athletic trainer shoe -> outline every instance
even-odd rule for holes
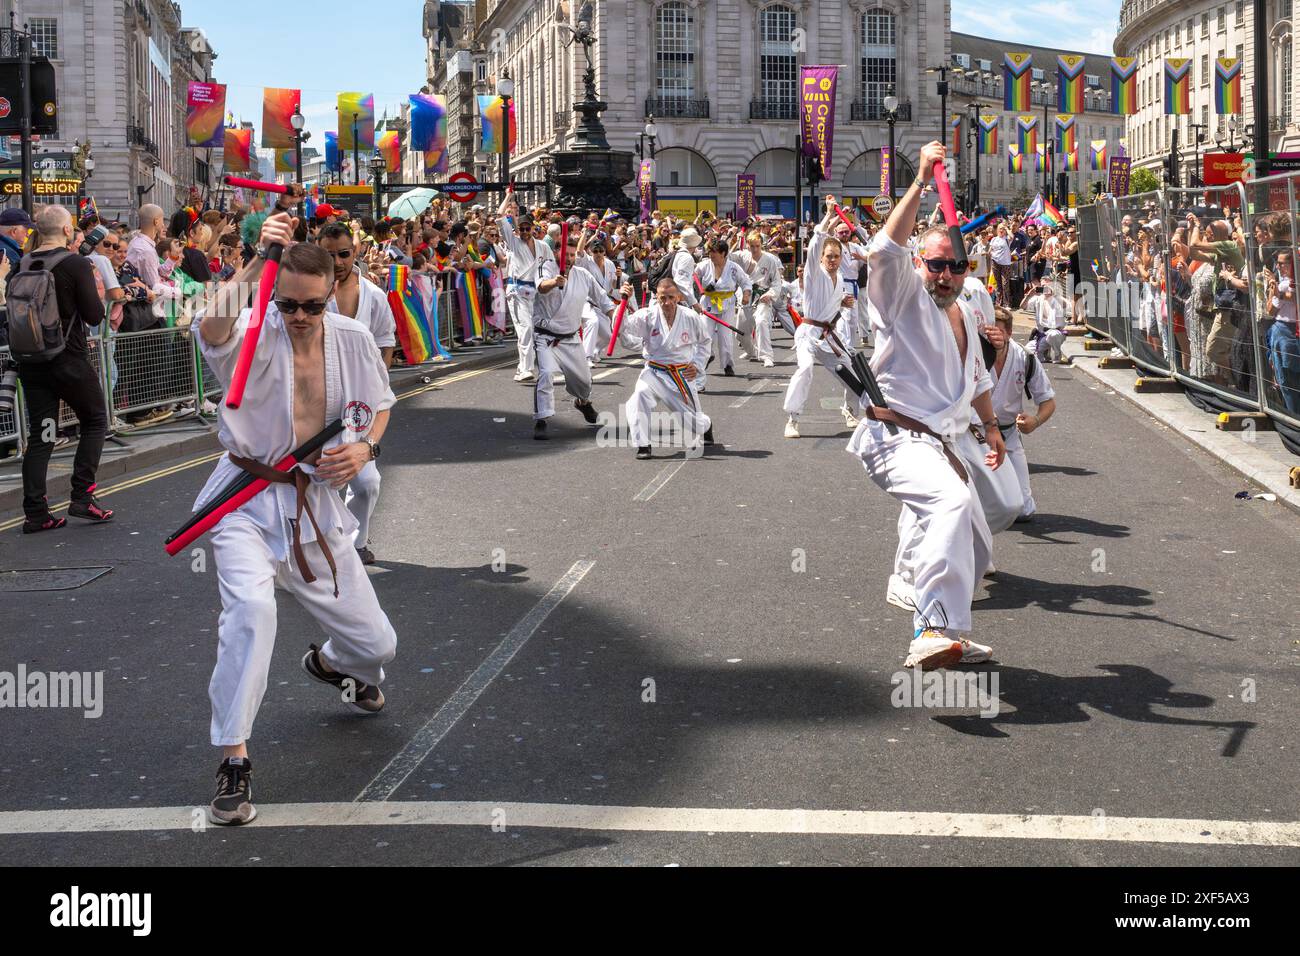
[[[363,546],[355,549],[363,565],[368,566],[376,563],[376,558],[372,550],[367,546]]]
[[[734,366],[729,365],[724,368],[724,376],[729,377],[734,377],[735,375]]]
[[[800,434],[797,422],[792,416],[786,423],[784,431],[784,437],[788,439],[796,439],[800,438]]]
[[[887,603],[904,610],[914,611],[916,607],[916,594],[914,586],[899,574],[891,574],[888,582],[886,598]]]
[[[703,443],[706,445],[713,445],[717,444],[714,438],[712,424],[709,429],[705,433],[703,437]]]
[[[535,422],[533,439],[538,440],[548,440],[546,421],[544,419],[540,419]]]
[[[841,410],[846,426],[852,428],[856,428],[859,423],[858,419],[847,406],[842,406],[840,410]]]
[[[361,710],[371,713],[381,711],[385,704],[384,695],[378,686],[368,684],[340,672],[326,671],[322,664],[317,646],[312,644],[301,662],[303,670],[314,679],[331,685],[348,695],[345,699]]]
[[[652,457],[652,450],[650,446],[642,446],[637,449],[635,458],[638,460],[650,460]]]
[[[588,424],[597,424],[598,418],[594,405],[590,401],[584,404],[577,400],[574,400],[574,407],[581,413]]]
[[[963,651],[959,664],[978,664],[987,662],[992,658],[993,652],[990,646],[979,644],[966,637],[961,640]]]
[[[515,382],[523,384],[530,384],[536,381],[536,376],[532,373],[526,372],[524,373],[516,373],[513,378]]]
[[[24,522],[22,529],[22,534],[31,534],[63,528],[67,523],[66,518],[57,518],[47,512],[44,516],[36,518],[27,518]]]
[[[945,668],[961,662],[965,650],[963,641],[944,636],[940,631],[928,629],[917,633],[910,645],[908,654],[903,664],[904,668],[919,668],[924,671]]]
[[[114,512],[101,507],[92,495],[85,498],[72,501],[69,507],[69,515],[81,518],[98,523],[106,522],[112,519]]]
[[[774,368],[774,363],[773,359],[769,358],[762,358],[763,368]]]
[[[256,819],[257,812],[252,802],[251,784],[252,766],[248,757],[223,759],[218,769],[216,793],[209,807],[208,820],[216,825],[241,825]]]

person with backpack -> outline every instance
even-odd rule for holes
[[[36,217],[37,245],[8,280],[9,344],[18,368],[29,418],[29,443],[22,470],[24,492],[25,534],[62,528],[67,520],[51,515],[46,495],[47,467],[54,445],[60,400],[68,405],[80,421],[80,435],[73,466],[69,514],[96,522],[110,521],[114,512],[102,508],[93,496],[97,472],[108,427],[108,415],[99,376],[89,361],[86,328],[100,325],[106,319],[92,262],[68,249],[77,231],[68,209],[53,204],[42,209]]]
[[[1036,508],[1030,487],[1028,466],[1021,436],[1030,434],[1044,424],[1056,412],[1055,394],[1042,364],[1028,351],[1012,339],[1012,316],[1009,310],[998,308],[996,322],[1000,335],[991,330],[984,343],[987,365],[993,382],[992,403],[1007,450],[1007,457],[1017,476],[1024,501],[1023,508],[1017,522],[1031,521]],[[1037,409],[1034,415],[1024,414],[1024,402],[1027,398],[1034,402]]]

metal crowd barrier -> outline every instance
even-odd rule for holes
[[[0,461],[10,445],[16,445],[20,456],[25,448],[25,429],[26,415],[21,388],[19,387],[16,394],[14,407],[8,411],[0,411]],[[9,349],[0,347],[0,371],[9,366]]]
[[[1297,244],[1300,240],[1300,173],[1225,186],[1167,190],[1107,200],[1077,209],[1081,259],[1085,280],[1095,283],[1085,291],[1086,326],[1109,340],[1144,370],[1168,376],[1224,408],[1262,412],[1300,433],[1300,328],[1297,324]],[[1213,262],[1191,256],[1189,244],[1194,237],[1199,243],[1224,242]],[[1245,238],[1244,254],[1235,239],[1239,231]]]

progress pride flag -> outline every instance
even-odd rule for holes
[[[805,156],[819,156],[823,177],[828,178],[831,162],[836,88],[838,68],[834,66],[807,66],[801,68],[801,125],[803,152]]]

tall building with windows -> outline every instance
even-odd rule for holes
[[[1149,168],[1160,174],[1170,150],[1173,130],[1179,129],[1180,183],[1185,186],[1192,182],[1200,155],[1207,151],[1252,149],[1254,129],[1253,97],[1258,75],[1254,44],[1254,4],[1245,0],[1124,0],[1114,53],[1138,58],[1138,113],[1128,118],[1128,138],[1136,166]],[[1271,151],[1300,150],[1300,135],[1295,108],[1297,93],[1294,68],[1293,0],[1267,0],[1267,106]],[[1233,117],[1215,113],[1214,85],[1215,59],[1234,56],[1242,61],[1243,115]],[[1165,115],[1164,62],[1167,57],[1191,59],[1191,115]]]
[[[17,24],[29,26],[35,53],[48,55],[55,69],[59,106],[59,135],[36,144],[36,156],[71,157],[77,144],[90,143],[95,167],[82,189],[94,198],[103,216],[132,221],[140,202],[154,202],[171,211],[187,200],[191,185],[202,189],[211,181],[221,157],[187,147],[184,125],[189,80],[211,81],[215,53],[201,31],[183,28],[181,6],[168,0],[0,0],[0,24],[8,27],[10,11],[17,13]]]
[[[762,211],[794,215],[799,66],[816,64],[839,65],[832,164],[818,190],[867,202],[880,193],[880,151],[890,141],[884,101],[891,94],[898,99],[895,134],[900,163],[897,181],[904,189],[920,146],[940,135],[942,127],[935,78],[923,70],[948,63],[948,0],[594,0],[591,6],[598,41],[592,53],[596,89],[608,108],[601,116],[612,148],[650,155],[651,143],[643,133],[652,116],[660,207],[691,216],[705,208],[725,215],[735,206],[737,174],[755,173]],[[572,105],[582,97],[585,58],[564,26],[576,24],[583,0],[477,0],[472,37],[464,44],[484,66],[480,91],[489,93],[506,70],[514,81],[519,142],[511,160],[512,175],[520,179],[544,180],[549,154],[573,143],[577,118]],[[496,172],[495,159],[478,155],[475,163]]]
[[[952,33],[948,113],[963,115],[959,180],[965,184],[974,178],[976,140],[970,135],[974,116],[982,114],[999,116],[997,155],[979,155],[980,202],[984,208],[1011,203],[1044,190],[1044,175],[1034,170],[1032,161],[1026,160],[1024,173],[1009,172],[1008,146],[1015,141],[1017,115],[1032,115],[1037,119],[1037,142],[1056,145],[1057,85],[1057,57],[1078,52]],[[1086,53],[1084,69],[1085,88],[1084,111],[1073,115],[1079,170],[1066,172],[1065,195],[1060,205],[1065,208],[1072,194],[1079,205],[1089,201],[1094,183],[1105,181],[1107,172],[1089,169],[1089,143],[1106,139],[1110,157],[1125,137],[1125,117],[1114,115],[1111,102],[1109,53]],[[1004,112],[1002,63],[1006,52],[1031,53],[1031,110],[1021,114]],[[1058,151],[1052,156],[1052,176],[1064,171]],[[951,147],[954,138],[951,131],[945,141]],[[1052,189],[1060,197],[1056,182]]]

